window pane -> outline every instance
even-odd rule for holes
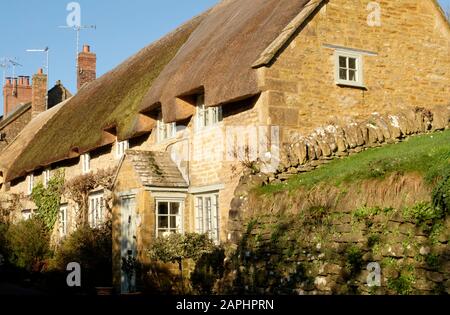
[[[354,70],[349,70],[349,80],[352,81],[356,81],[356,71]]]
[[[352,69],[356,69],[356,58],[348,58],[349,62],[349,68]]]
[[[174,215],[178,215],[179,213],[180,207],[180,203],[171,203],[170,206],[170,214]]]
[[[342,80],[347,80],[347,70],[345,69],[340,69],[339,74],[339,78]]]
[[[162,203],[158,203],[158,214],[161,215],[167,215],[168,213],[168,203],[166,202],[160,202]]]
[[[166,228],[170,227],[167,225],[169,224],[168,217],[166,216],[159,216],[158,219],[158,227],[161,228]]]
[[[203,112],[204,118],[204,125],[205,127],[210,125],[210,110],[205,108]]]
[[[171,216],[170,219],[170,228],[172,229],[176,229],[178,228],[177,223],[177,217],[175,216]]]
[[[340,56],[339,59],[339,66],[342,68],[347,68],[347,59],[346,57]]]
[[[196,217],[196,225],[197,233],[203,233],[204,229],[203,228],[203,219],[204,221],[203,212],[203,198],[201,197],[197,197],[196,199],[197,203],[196,212],[197,210]]]

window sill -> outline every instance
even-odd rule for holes
[[[347,82],[336,82],[336,85],[340,87],[356,88],[357,89],[367,90],[367,87],[363,84]]]

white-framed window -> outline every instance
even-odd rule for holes
[[[67,229],[68,205],[66,204],[60,206],[59,217],[59,226],[60,236],[63,237],[67,235]]]
[[[99,192],[93,193],[89,196],[89,222],[90,226],[94,228],[99,226],[104,223],[104,214],[105,204],[104,195],[103,191]]]
[[[203,94],[197,97],[197,104],[196,123],[197,129],[200,130],[217,124],[223,120],[222,113],[222,106],[212,107],[205,107],[204,96]]]
[[[123,141],[117,141],[116,144],[116,157],[117,159],[121,159],[125,153],[129,148],[129,141],[127,140]]]
[[[25,222],[26,221],[32,218],[32,214],[33,216],[32,210],[26,209],[24,210],[22,210],[22,218]]]
[[[45,169],[43,172],[43,184],[45,188],[47,188],[50,180],[51,178],[51,170],[49,169]]]
[[[195,223],[196,233],[203,234],[207,233],[212,240],[217,243],[219,242],[219,193],[212,193],[210,194],[195,195]]]
[[[177,130],[176,129],[176,123],[164,123],[162,119],[161,119],[157,121],[157,142],[162,142],[168,139],[174,138],[176,135]]]
[[[335,79],[337,84],[352,86],[360,87],[364,87],[363,72],[363,59],[361,54],[353,53],[355,52],[335,51],[335,64]]]
[[[34,187],[34,174],[29,174],[27,177],[27,194],[30,195],[32,194]]]
[[[88,174],[90,171],[90,159],[91,161],[90,153],[86,153],[81,156],[82,168],[82,170],[83,174]]]
[[[183,233],[183,221],[182,217],[183,207],[184,203],[180,200],[161,200],[156,201],[156,236],[167,236],[173,233]]]

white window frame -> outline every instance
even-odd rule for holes
[[[82,172],[83,174],[87,174],[90,173],[91,169],[90,168],[90,164],[91,160],[90,153],[86,153],[81,156],[82,168]]]
[[[220,229],[219,224],[220,220],[219,201],[219,192],[212,192],[214,193],[200,194],[194,195],[195,221],[195,229],[197,233],[202,234],[208,234],[211,240],[218,244],[220,241]],[[209,201],[209,207],[208,204],[208,199]]]
[[[364,87],[364,72],[363,59],[363,55],[358,53],[342,50],[335,50],[335,80],[337,85],[351,86],[358,87]],[[356,80],[349,80],[349,74],[351,69],[349,67],[349,61],[348,63],[349,58],[355,59],[356,65],[355,69],[356,73]],[[342,57],[346,58],[346,68],[341,68],[340,63],[340,58]],[[341,79],[340,74],[341,69],[346,69],[346,73],[347,79]]]
[[[204,95],[202,94],[197,96],[196,107],[196,129],[199,130],[208,129],[206,128],[212,127],[220,123],[223,119],[222,108],[221,106],[211,107],[206,107],[204,100]]]
[[[176,198],[156,198],[156,207],[155,211],[156,221],[155,219],[156,225],[156,237],[161,236],[167,236],[171,233],[175,233],[184,234],[184,199]],[[168,203],[168,214],[159,214],[159,205],[162,203]],[[159,217],[165,217],[168,216],[168,224],[167,228],[165,227],[160,227],[159,222]],[[171,204],[175,204],[179,204],[179,213],[176,215],[171,214]],[[175,217],[178,222],[179,226],[178,228],[170,228],[171,217]],[[169,230],[163,233],[161,230]]]
[[[47,188],[50,180],[51,178],[51,170],[50,168],[43,170],[43,184],[45,188]]]
[[[27,194],[30,195],[32,194],[34,187],[34,174],[29,174],[27,177]]]
[[[129,149],[129,141],[127,140],[123,141],[116,141],[116,157],[119,161],[122,158],[126,151],[127,150]]]
[[[157,142],[160,143],[167,140],[171,139],[175,137],[177,132],[176,124],[175,122],[171,123],[166,123],[161,119],[157,121]]]
[[[68,209],[68,205],[66,204],[62,204],[64,205],[60,205],[59,218],[59,228],[60,236],[63,237],[67,235],[67,227]]]
[[[88,209],[89,224],[92,228],[96,228],[100,226],[104,223],[105,215],[105,211],[106,205],[104,197],[104,192],[102,191],[98,191],[100,192],[95,192],[90,194],[88,199],[89,203]]]

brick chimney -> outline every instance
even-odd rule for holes
[[[47,75],[43,73],[43,69],[39,69],[37,74],[33,75],[32,88],[32,118],[43,112],[47,110]]]
[[[84,44],[83,51],[78,54],[78,58],[77,81],[77,89],[79,90],[82,86],[95,80],[96,78],[96,55],[90,51],[90,46]]]
[[[5,117],[16,109],[21,105],[31,102],[32,96],[32,89],[30,85],[30,81],[28,76],[19,76],[18,78],[14,78],[8,77],[3,88],[4,106],[3,112]]]

